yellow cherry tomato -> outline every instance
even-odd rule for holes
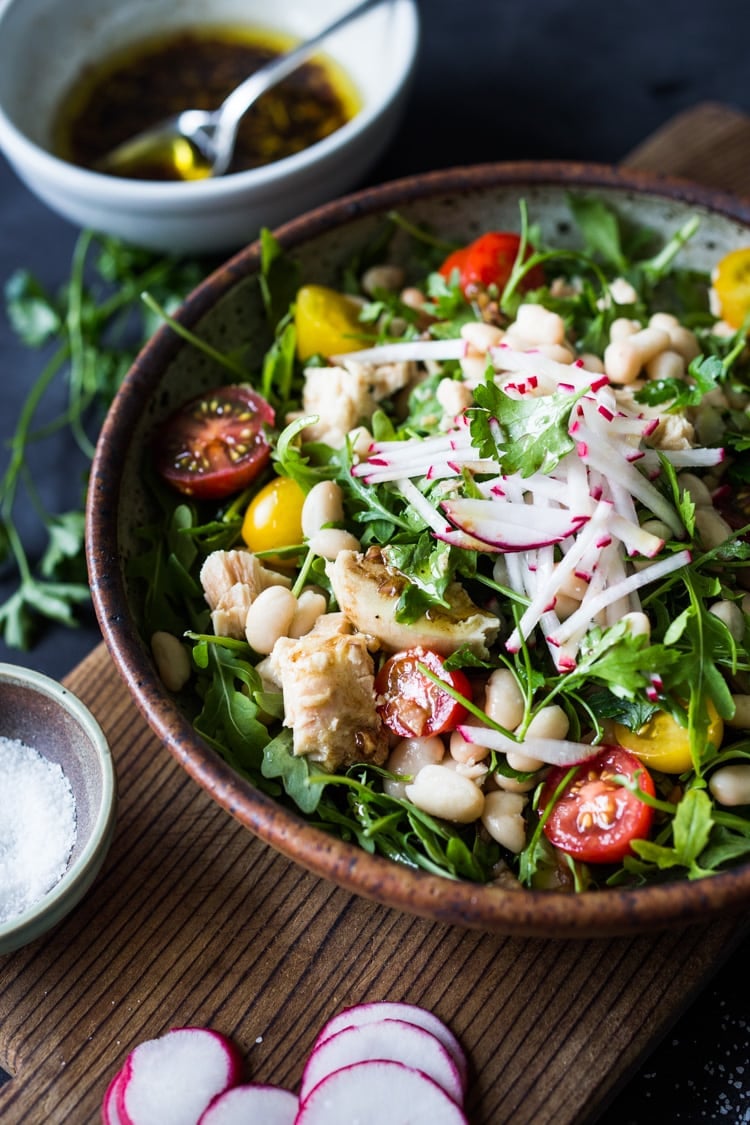
[[[297,355],[303,361],[315,355],[329,355],[356,351],[364,346],[361,336],[363,328],[359,321],[360,305],[352,299],[332,289],[315,285],[309,285],[301,288],[297,293],[295,303],[295,323],[297,335]]]
[[[618,743],[633,753],[647,766],[666,773],[679,774],[691,769],[693,764],[690,749],[690,741],[688,729],[679,725],[669,712],[659,711],[636,732],[620,724],[615,724],[615,733]],[[708,711],[710,720],[706,737],[716,748],[720,746],[723,736],[723,722],[711,701],[708,701]]]
[[[721,259],[712,274],[712,287],[720,305],[721,318],[734,328],[740,328],[750,312],[750,247],[746,247],[731,252]]]
[[[255,553],[274,551],[284,547],[300,544],[303,538],[301,514],[305,495],[301,488],[293,479],[286,477],[276,477],[261,489],[249,504],[244,517],[241,532],[242,538],[247,546]],[[283,557],[268,557],[265,561],[291,563],[295,559],[287,557],[285,561]]]

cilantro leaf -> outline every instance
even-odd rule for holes
[[[576,403],[584,391],[572,394],[562,392],[535,398],[512,399],[499,388],[491,378],[476,388],[474,398],[476,405],[467,411],[472,439],[483,457],[499,459],[505,473],[519,472],[525,478],[537,472],[549,473],[567,453],[573,449],[575,444],[568,431],[570,415]],[[493,423],[496,423],[499,433],[496,438]]]
[[[672,377],[648,381],[634,396],[638,403],[646,405],[659,405],[669,402],[668,413],[675,413],[700,404],[704,396],[718,387],[725,374],[725,365],[717,355],[698,356],[691,362],[688,369],[688,376],[690,380]]]

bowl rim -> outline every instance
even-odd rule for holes
[[[36,903],[25,911],[0,925],[0,953],[9,951],[31,940],[57,923],[79,902],[94,880],[109,848],[114,832],[116,816],[116,773],[109,744],[99,724],[87,707],[77,696],[57,680],[35,670],[10,663],[0,663],[0,681],[14,684],[46,697],[66,711],[80,727],[94,749],[100,767],[102,792],[86,843],[55,885]]]
[[[94,606],[106,645],[139,710],[186,772],[235,818],[286,857],[355,894],[433,920],[506,935],[551,938],[582,938],[614,936],[706,921],[712,916],[744,908],[750,900],[750,863],[700,880],[570,894],[475,885],[408,868],[327,835],[235,774],[223,759],[196,735],[191,725],[163,690],[127,610],[127,602],[118,559],[118,500],[109,487],[107,463],[122,464],[145,394],[183,344],[168,326],[162,326],[145,346],[121,386],[104,423],[93,462],[87,505],[87,558]],[[286,250],[337,227],[342,220],[384,212],[398,204],[477,188],[549,185],[593,190],[610,188],[706,208],[750,229],[750,201],[684,180],[603,164],[556,161],[524,161],[461,166],[407,177],[350,194],[287,222],[273,233]],[[255,241],[236,254],[204,280],[182,305],[176,317],[186,328],[196,324],[217,300],[260,267],[260,243]]]
[[[137,194],[140,205],[164,211],[173,206],[184,206],[224,201],[229,197],[257,191],[262,197],[277,190],[280,181],[293,180],[308,170],[335,158],[340,151],[366,134],[408,88],[415,70],[421,33],[421,25],[417,0],[398,0],[403,6],[405,29],[401,40],[407,43],[404,65],[375,101],[367,103],[339,129],[301,151],[266,165],[229,175],[192,181],[155,181],[131,179],[105,174],[73,164],[38,144],[19,128],[0,103],[0,145],[10,162],[19,167],[32,168],[47,182],[80,196],[98,195],[109,204],[133,207],[133,196]],[[0,17],[13,1],[8,0],[0,9]]]

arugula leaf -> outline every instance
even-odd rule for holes
[[[673,846],[669,847],[646,840],[632,841],[632,849],[639,857],[655,864],[660,870],[676,867],[686,867],[689,879],[700,878],[709,873],[707,868],[699,864],[698,860],[707,844],[713,827],[713,813],[711,800],[706,791],[697,787],[688,790],[677,806],[673,822]]]
[[[28,270],[20,269],[10,276],[5,285],[5,298],[8,317],[14,330],[24,343],[31,347],[39,347],[51,339],[60,331],[62,324],[61,313],[44,289]]]
[[[620,224],[616,215],[601,199],[589,196],[568,195],[568,203],[575,221],[583,236],[587,251],[621,272],[627,268],[627,261],[623,251]]]
[[[305,755],[294,755],[292,747],[293,743],[293,732],[288,728],[284,728],[276,737],[267,743],[263,750],[262,773],[265,778],[281,778],[286,793],[295,803],[302,812],[309,814],[316,812],[324,791],[324,785],[318,780],[314,782],[310,780],[312,771],[319,776],[321,771],[319,764],[311,764]]]
[[[275,331],[282,319],[286,317],[295,297],[300,284],[300,269],[298,263],[288,256],[268,228],[263,228],[260,233],[261,257],[260,287],[267,318],[271,328]]]

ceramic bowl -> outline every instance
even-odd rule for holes
[[[116,815],[116,784],[114,766],[107,741],[97,722],[79,699],[58,682],[32,670],[11,664],[0,664],[0,738],[19,741],[62,769],[72,791],[76,810],[76,838],[65,872],[57,883],[37,903],[18,915],[0,924],[0,954],[7,953],[29,943],[51,929],[73,910],[89,889],[103,864],[114,834]]]
[[[154,427],[176,404],[222,380],[212,362],[184,345],[168,327],[158,332],[132,368],[104,425],[93,468],[88,509],[88,556],[94,601],[106,643],[137,704],[169,751],[212,797],[262,839],[311,870],[373,900],[445,922],[513,935],[576,937],[624,933],[696,921],[750,904],[750,865],[701,881],[567,895],[537,891],[522,892],[452,881],[403,867],[332,838],[293,814],[238,776],[196,733],[159,681],[138,627],[141,594],[126,579],[127,560],[136,549],[136,528],[149,520],[149,505],[142,475],[144,452]],[[728,249],[750,241],[750,204],[692,186],[603,167],[549,164],[489,165],[423,175],[362,192],[289,223],[277,232],[281,242],[300,262],[305,280],[326,283],[395,208],[406,220],[430,226],[458,244],[487,229],[517,229],[519,198],[526,199],[530,215],[558,245],[573,245],[574,237],[566,199],[571,190],[598,194],[621,212],[667,234],[675,231],[692,212],[700,215],[701,227],[687,249],[686,264],[706,268]],[[252,244],[209,278],[188,300],[180,312],[180,321],[223,349],[264,347],[258,285],[259,247]]]
[[[76,167],[51,153],[51,125],[61,98],[83,68],[131,42],[177,28],[207,24],[257,26],[299,38],[307,37],[351,6],[347,0],[278,0],[271,6],[261,0],[131,0],[126,6],[116,0],[0,0],[0,146],[22,180],[51,208],[73,222],[155,250],[195,253],[236,250],[256,236],[261,226],[273,226],[356,185],[385,148],[396,127],[406,97],[418,47],[419,30],[416,0],[394,0],[370,11],[326,41],[325,52],[346,71],[361,95],[362,110],[338,131],[308,149],[265,167],[214,179],[176,183],[127,180]]]

